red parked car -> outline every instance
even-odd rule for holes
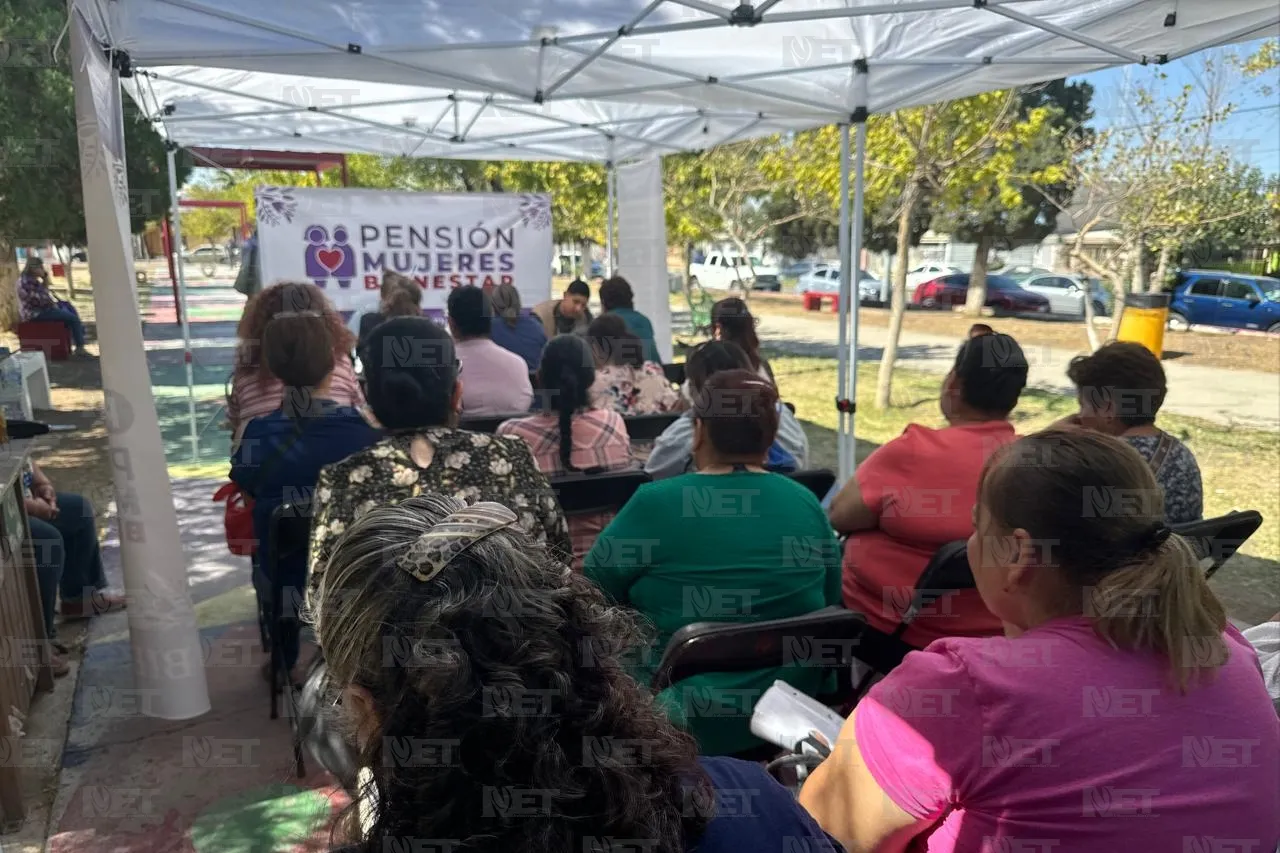
[[[1049,302],[1046,297],[1023,288],[1013,279],[996,275],[988,275],[985,305],[1000,313],[1019,314],[1048,314],[1050,309]],[[927,281],[916,288],[912,298],[912,304],[918,307],[939,309],[964,305],[970,278],[969,274],[949,274]]]

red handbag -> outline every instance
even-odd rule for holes
[[[256,552],[258,543],[254,531],[252,511],[253,507],[253,499],[234,482],[228,482],[219,488],[212,497],[215,502],[226,502],[224,513],[224,527],[228,548],[234,554],[244,556],[253,556]]]

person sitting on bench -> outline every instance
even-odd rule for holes
[[[71,303],[56,299],[49,290],[47,273],[39,256],[30,256],[18,282],[18,295],[22,320],[26,322],[60,322],[67,327],[77,357],[92,357],[85,348],[85,333],[83,324],[76,309]]]

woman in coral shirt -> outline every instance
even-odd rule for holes
[[[845,549],[843,576],[844,606],[863,613],[871,625],[885,632],[895,628],[928,561],[941,545],[970,536],[979,475],[991,452],[1015,439],[1015,431],[1008,419],[1026,383],[1028,367],[1024,354],[1012,336],[982,333],[965,341],[943,383],[940,404],[949,425],[939,430],[915,424],[871,454],[833,500],[828,513],[835,529],[851,535]],[[988,611],[975,591],[969,590],[945,597],[918,616],[904,635],[905,641],[919,648],[942,636],[998,634],[1000,622]]]

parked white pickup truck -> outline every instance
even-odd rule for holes
[[[780,290],[780,272],[778,268],[763,264],[758,258],[718,253],[708,254],[704,263],[695,263],[690,266],[690,285],[700,285],[704,288],[727,290],[733,289]]]

